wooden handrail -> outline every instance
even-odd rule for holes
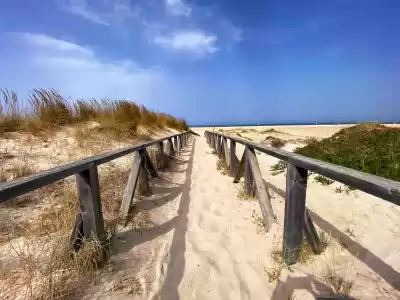
[[[266,230],[270,229],[274,216],[267,188],[263,183],[255,152],[256,150],[287,162],[284,227],[283,240],[283,254],[286,264],[292,264],[297,262],[302,246],[304,232],[313,251],[317,254],[322,251],[322,244],[316,231],[310,215],[306,207],[306,196],[308,171],[315,172],[383,199],[393,204],[400,205],[400,183],[395,181],[347,168],[289,152],[269,147],[240,138],[215,132],[205,131],[206,141],[215,149],[219,158],[227,162],[227,152],[230,156],[229,167],[229,175],[234,177],[233,183],[238,183],[241,177],[245,176],[245,192],[252,195],[257,192]],[[236,155],[236,142],[245,146],[244,152],[239,164]],[[227,139],[231,140],[231,149],[227,149]]]
[[[397,205],[400,205],[400,182],[395,181],[384,178],[352,169],[340,166],[311,158],[294,153],[276,149],[249,141],[245,139],[219,133],[206,131],[206,133],[228,138],[228,139],[244,145],[250,148],[254,149],[282,160],[288,163],[322,175],[365,192],[383,199]]]
[[[90,165],[94,163],[97,166],[111,161],[139,150],[145,149],[148,147],[172,138],[175,138],[190,133],[187,130],[186,132],[180,133],[130,147],[86,158],[67,164],[37,173],[27,177],[0,184],[0,203],[2,203],[13,198],[63,179],[88,169]]]

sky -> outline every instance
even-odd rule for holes
[[[260,123],[400,121],[400,0],[260,0],[246,1],[224,0],[56,0],[0,0],[0,87],[15,91],[21,99],[27,99],[32,88],[54,88],[66,97],[125,99],[131,100],[155,110],[183,117],[191,124],[231,124]]]

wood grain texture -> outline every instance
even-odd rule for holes
[[[139,190],[140,194],[145,195],[149,195],[150,193],[149,181],[148,174],[147,166],[145,157],[147,156],[142,152],[145,150],[141,150],[139,153],[142,159],[141,160],[141,166],[139,170]]]
[[[145,150],[141,150],[141,154],[143,157],[143,162],[145,166],[145,168],[148,172],[153,178],[157,178],[158,176],[156,169],[153,163],[150,158],[149,153],[148,155],[147,149],[143,149]]]
[[[307,208],[306,207],[305,213],[305,217],[304,232],[308,242],[314,254],[318,254],[322,253],[323,249],[323,246],[316,230],[310,214]]]
[[[227,138],[223,138],[222,142],[223,144],[225,163],[226,163],[227,167],[229,167],[230,163],[230,154],[227,141]]]
[[[236,173],[238,166],[239,163],[236,154],[236,142],[231,140],[230,143],[230,153],[229,160],[230,158],[229,169],[229,175],[232,177],[234,177]]]
[[[81,172],[76,175],[76,182],[78,198],[79,199],[83,226],[83,231],[85,238],[91,238],[92,236],[96,237],[99,241],[103,241],[105,239],[104,222],[102,212],[100,194],[99,181],[97,167],[93,162],[87,170]]]
[[[305,214],[305,207],[307,183],[307,170],[298,167],[290,164],[289,163],[287,173],[286,188],[285,211],[284,224],[283,247],[284,260],[288,264],[292,264],[297,262],[299,254],[300,253],[303,240],[303,232],[305,224],[304,218]]]
[[[266,232],[270,232],[269,231],[275,219],[271,202],[267,188],[264,183],[261,172],[254,150],[247,148],[247,159],[251,170],[252,176],[254,180],[256,191],[261,209],[264,221]]]
[[[167,141],[168,149],[168,155],[171,156],[175,156],[175,152],[172,139],[168,139]]]
[[[121,222],[126,225],[127,218],[132,204],[137,184],[139,176],[139,172],[141,167],[142,162],[142,158],[138,151],[134,153],[133,161],[128,180],[124,193],[120,208],[120,214],[119,214]]]

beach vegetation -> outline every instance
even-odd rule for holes
[[[342,129],[340,131],[328,138],[312,141],[304,147],[295,149],[295,153],[334,164],[346,167],[367,173],[379,176],[396,181],[400,181],[400,129],[388,127],[380,124],[374,124],[366,123]],[[279,162],[270,169],[275,171],[284,172],[283,163]]]

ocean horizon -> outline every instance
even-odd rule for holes
[[[204,124],[198,125],[200,124],[193,125],[189,124],[190,127],[247,127],[268,126],[285,126],[308,125],[340,125],[357,124],[368,123],[391,124],[396,124],[400,123],[400,121],[385,122],[373,121],[354,121],[350,122],[291,122],[269,123],[246,123],[218,124]]]

